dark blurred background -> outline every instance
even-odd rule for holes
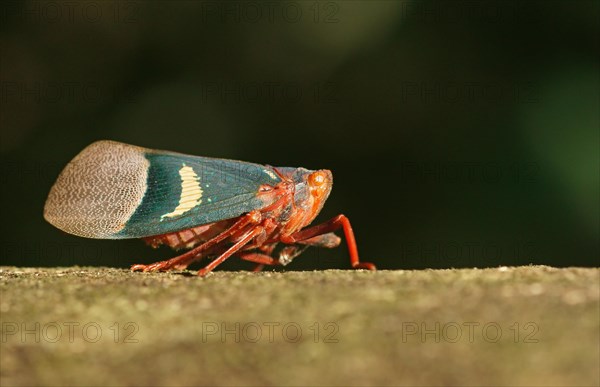
[[[362,258],[386,269],[437,268],[535,264],[562,266],[598,266],[599,249],[599,1],[285,1],[172,1],[2,1],[0,7],[2,235],[0,264],[26,266],[83,265],[122,266],[168,258],[175,254],[165,249],[153,251],[138,240],[116,241],[88,240],[64,234],[43,221],[42,210],[47,193],[63,166],[85,146],[98,139],[111,139],[147,147],[282,166],[332,169],[335,187],[319,221],[343,212],[352,220]],[[349,267],[346,248],[329,251],[312,249],[288,266],[288,270]],[[250,266],[233,260],[222,266],[227,270]]]

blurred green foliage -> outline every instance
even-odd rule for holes
[[[336,185],[320,219],[343,212],[352,220],[363,257],[383,268],[464,267],[527,264],[597,266],[599,254],[599,80],[598,37],[599,3],[595,1],[289,1],[284,3],[232,1],[133,1],[3,1],[0,5],[0,108],[3,223],[1,265],[107,265],[122,266],[172,256],[167,250],[152,252],[137,241],[92,241],[65,235],[45,223],[41,215],[46,194],[62,167],[83,147],[97,139],[112,139],[148,147],[276,165],[332,169]],[[348,267],[345,250],[308,252],[288,268]]]

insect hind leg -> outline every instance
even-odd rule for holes
[[[202,277],[206,275],[223,262],[241,249],[253,239],[264,232],[264,228],[259,225],[251,229],[245,234],[239,238],[236,242],[218,257],[207,265],[207,266],[199,270],[197,274]]]
[[[275,266],[280,264],[278,259],[274,258],[269,255],[261,253],[254,253],[246,253],[238,254],[238,258],[251,262],[256,263],[256,265],[252,271],[255,272],[261,272],[265,265],[270,265]]]
[[[315,236],[311,238],[298,241],[295,243],[309,246],[325,248],[334,248],[339,246],[341,242],[341,238],[334,233],[330,232],[325,234]]]
[[[291,262],[296,257],[307,249],[309,245],[298,245],[285,246],[279,253],[278,258],[274,258],[268,254],[253,252],[238,254],[238,257],[244,260],[256,263],[257,264],[252,271],[257,272],[262,271],[265,265],[274,266],[285,266]]]
[[[239,219],[232,226],[215,237],[183,254],[168,260],[162,261],[147,265],[143,264],[136,264],[131,267],[131,271],[167,271],[175,269],[182,270],[186,269],[193,262],[200,259],[210,253],[222,243],[240,234],[244,235],[255,227],[260,222],[262,217],[259,211],[252,211]]]

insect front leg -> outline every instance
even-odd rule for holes
[[[149,265],[139,264],[133,265],[131,268],[132,271],[166,271],[174,269],[184,270],[188,266],[195,261],[202,258],[204,254],[217,245],[236,235],[239,235],[241,230],[246,232],[249,226],[259,224],[262,217],[259,211],[255,210],[243,216],[228,229],[203,244],[198,246],[187,252],[171,259],[154,263]]]
[[[306,241],[318,236],[325,235],[340,228],[343,228],[350,256],[351,266],[356,269],[362,269],[375,270],[376,268],[373,263],[365,262],[360,262],[358,252],[356,241],[354,235],[349,219],[344,215],[341,214],[324,223],[304,229],[287,236],[283,236],[280,238],[281,242],[288,244],[301,243],[301,241]]]

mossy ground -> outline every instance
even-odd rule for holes
[[[1,324],[0,385],[23,385],[479,385],[596,385],[600,384],[600,270],[576,268],[559,269],[539,266],[510,268],[407,271],[333,271],[272,273],[218,272],[201,279],[189,272],[161,273],[135,273],[119,269],[81,267],[59,268],[0,268],[0,320]]]

